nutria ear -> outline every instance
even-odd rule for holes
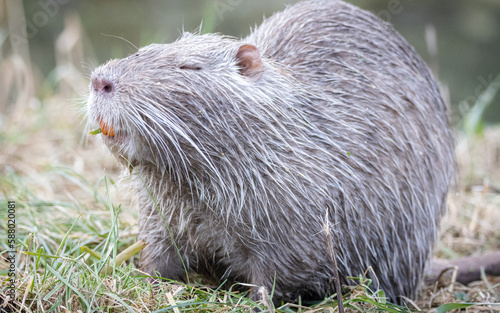
[[[258,48],[253,45],[249,44],[244,44],[239,47],[236,57],[237,63],[240,68],[240,73],[251,81],[253,82],[258,81],[261,77],[263,73],[263,66],[262,62]]]

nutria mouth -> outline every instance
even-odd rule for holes
[[[114,136],[104,135],[103,133],[103,136],[107,142],[118,144],[116,143],[122,143],[129,138],[130,138],[130,136],[127,132],[119,130],[115,130],[115,132]]]

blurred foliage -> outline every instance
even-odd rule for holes
[[[481,93],[478,98],[474,104],[464,116],[462,121],[463,125],[463,130],[466,136],[470,138],[477,136],[482,135],[484,130],[484,114],[486,110],[492,103],[500,88],[500,74],[487,86],[486,90]]]

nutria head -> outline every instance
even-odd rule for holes
[[[93,125],[100,124],[105,143],[114,153],[120,161],[133,165],[148,164],[162,171],[175,169],[176,173],[180,170],[201,162],[213,166],[210,155],[224,153],[222,146],[217,148],[217,141],[230,139],[227,131],[231,129],[231,124],[242,122],[244,114],[254,110],[243,105],[266,101],[251,99],[255,95],[262,95],[262,88],[266,83],[265,79],[261,80],[265,70],[259,51],[254,45],[242,43],[232,38],[216,35],[194,35],[186,33],[182,38],[172,44],[153,44],[140,49],[135,53],[123,59],[114,59],[95,69],[91,76],[90,95],[86,109],[89,121]],[[233,112],[231,118],[224,114],[229,111]],[[226,133],[222,139],[219,130]]]

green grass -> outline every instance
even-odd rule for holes
[[[122,217],[129,208],[113,203],[111,191],[114,187],[114,181],[105,177],[92,182],[68,168],[57,167],[40,174],[57,180],[85,200],[70,199],[57,201],[41,199],[30,188],[24,179],[11,170],[0,176],[0,188],[5,198],[0,204],[5,211],[7,200],[16,200],[18,283],[14,305],[29,312],[58,312],[64,308],[73,312],[247,312],[257,308],[264,312],[269,310],[270,302],[256,302],[244,297],[245,293],[218,288],[214,289],[195,283],[189,285],[169,280],[153,287],[147,280],[146,275],[137,268],[137,255],[133,256],[124,263],[114,267],[116,256],[136,241],[137,228],[132,219]],[[386,302],[384,291],[372,289],[372,281],[361,276],[351,279],[358,282],[354,286],[344,287],[343,305],[350,312],[411,312],[416,310]],[[336,296],[331,296],[323,301],[312,304],[285,304],[273,309],[277,312],[333,312],[337,310]],[[455,304],[449,303],[438,308],[439,313],[472,305],[465,303]],[[3,267],[0,273],[1,289],[5,291],[8,281],[7,270]],[[6,240],[2,240],[2,256],[6,257]],[[2,237],[7,232],[2,222]],[[93,256],[87,249],[97,252]],[[1,211],[2,216],[6,216],[6,212]]]
[[[83,312],[167,312],[176,308],[180,311],[199,312],[245,312],[257,308],[267,312],[268,306],[245,298],[245,294],[229,290],[213,289],[194,283],[190,285],[172,281],[154,287],[146,281],[145,276],[137,267],[137,254],[119,266],[113,266],[116,256],[136,240],[137,226],[122,221],[122,211],[130,209],[113,203],[109,188],[114,188],[112,180],[105,178],[92,182],[68,168],[57,167],[40,174],[63,182],[73,193],[78,194],[87,201],[72,199],[55,201],[40,198],[27,185],[26,181],[12,170],[0,177],[0,187],[5,198],[1,203],[1,216],[5,216],[6,200],[16,200],[18,286],[14,303],[19,308],[35,312],[57,312],[64,307],[73,313],[79,310]],[[360,312],[409,312],[409,310],[386,302],[382,293],[370,291],[369,281],[362,279],[357,287],[350,287],[344,297],[344,306]],[[334,310],[337,305],[334,297],[312,305],[286,304],[276,309],[277,312],[297,312]],[[8,277],[6,269],[2,268],[0,279],[4,290],[7,286]],[[99,260],[81,249],[85,246],[102,255]],[[2,256],[6,257],[6,239],[2,241]],[[2,239],[7,233],[2,223]]]

